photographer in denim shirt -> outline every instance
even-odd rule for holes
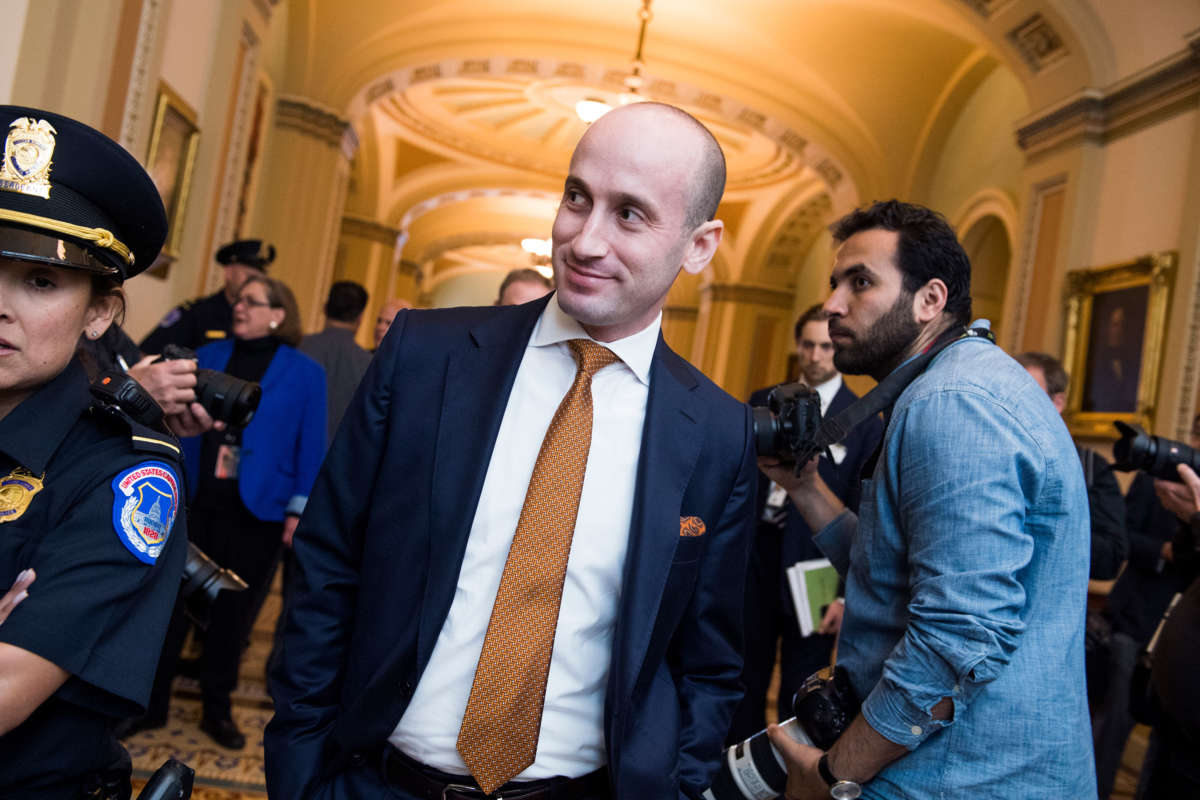
[[[863,482],[858,516],[845,509],[809,464],[798,476],[768,457],[759,460],[766,474],[784,486],[816,535],[815,542],[846,577],[846,608],[838,656],[862,701],[862,711],[827,753],[795,743],[776,727],[771,740],[789,761],[788,798],[1080,798],[1096,796],[1084,679],[1083,625],[1089,560],[1088,502],[1076,449],[1053,404],[1023,367],[983,337],[956,340],[941,350],[886,411],[887,429],[872,477]],[[970,262],[944,218],[920,206],[891,201],[851,213],[832,227],[837,249],[826,308],[839,371],[884,379],[901,363],[963,332],[970,318]]]

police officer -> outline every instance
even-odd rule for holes
[[[164,240],[167,221],[155,186],[136,160],[117,144],[79,122],[37,109],[0,105],[0,136],[6,136],[0,172],[0,591],[16,584],[19,593],[7,597],[0,623],[0,798],[129,798],[130,759],[111,732],[116,719],[140,712],[146,702],[167,622],[179,588],[186,547],[178,444],[170,435],[138,423],[118,406],[96,398],[75,351],[81,339],[98,339],[123,310],[121,283],[153,262]]]
[[[266,267],[275,259],[275,247],[256,239],[233,241],[221,247],[214,259],[224,267],[224,286],[222,290],[194,301],[187,301],[171,310],[139,345],[144,353],[158,355],[167,344],[175,344],[194,350],[204,345],[230,336],[232,325],[232,305],[242,284],[251,274],[265,272]]]

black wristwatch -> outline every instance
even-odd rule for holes
[[[862,791],[861,786],[853,781],[837,779],[830,770],[828,763],[828,753],[822,755],[817,764],[818,772],[830,788],[830,797],[834,800],[856,800],[861,797]]]

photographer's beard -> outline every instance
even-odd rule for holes
[[[865,333],[856,332],[841,325],[838,318],[829,319],[830,332],[850,337],[850,343],[835,342],[834,364],[841,373],[856,375],[866,374],[881,380],[902,362],[912,344],[920,335],[921,327],[913,317],[913,302],[914,294],[902,289],[896,301]]]

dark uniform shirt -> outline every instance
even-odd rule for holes
[[[214,294],[194,301],[188,301],[173,309],[161,320],[159,324],[141,343],[141,351],[147,354],[160,354],[166,345],[174,344],[195,350],[206,344],[227,338],[231,335],[232,321],[232,307],[222,290]]]
[[[187,545],[183,510],[182,470],[172,439],[130,422],[118,412],[105,410],[90,397],[86,372],[77,360],[0,421],[0,591],[7,590],[21,571],[32,566],[37,574],[27,597],[0,626],[0,641],[33,652],[71,673],[67,681],[24,722],[0,738],[0,798],[79,798],[81,785],[93,774],[116,767],[128,782],[128,758],[111,732],[117,718],[139,714],[147,701],[168,619],[178,592]]]

